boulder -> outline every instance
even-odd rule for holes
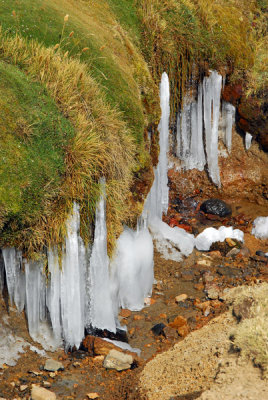
[[[131,368],[131,366],[133,362],[133,358],[130,354],[125,354],[116,350],[111,350],[104,360],[103,366],[108,369],[114,369],[118,371],[126,370],[127,369]]]
[[[204,212],[205,214],[209,214],[216,215],[220,217],[225,217],[231,215],[232,213],[231,207],[228,204],[223,201],[219,199],[209,199],[202,203],[200,207],[200,210]]]

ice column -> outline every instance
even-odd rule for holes
[[[220,187],[220,177],[218,163],[218,127],[220,111],[220,100],[222,80],[222,76],[215,71],[211,71],[210,77],[205,77],[203,83],[204,111],[205,139],[206,137],[206,148],[208,171],[210,176],[212,180],[216,185]]]
[[[75,203],[74,203],[72,215],[68,219],[66,224],[67,228],[67,234],[65,242],[65,250],[63,254],[63,262],[61,274],[61,310],[63,334],[66,345],[79,347],[79,346],[84,335],[84,323],[83,290],[81,290],[81,284],[83,277],[79,276],[84,272],[80,270],[79,255],[79,229],[80,225],[79,206]]]
[[[143,217],[146,218],[146,216],[149,218],[156,216],[161,219],[163,214],[167,212],[169,199],[168,179],[167,175],[168,169],[168,159],[167,154],[169,147],[169,117],[170,113],[169,102],[170,95],[169,90],[169,82],[168,75],[164,72],[162,76],[160,87],[160,93],[161,119],[158,128],[160,135],[159,143],[160,147],[159,161],[157,167],[154,171],[155,177],[154,182],[146,201],[144,208]]]
[[[231,104],[227,102],[223,102],[222,109],[222,116],[225,123],[225,130],[224,143],[226,146],[229,152],[231,151],[232,143],[232,128],[235,115],[235,107]]]
[[[61,341],[62,334],[61,321],[61,310],[60,308],[61,304],[60,300],[61,286],[61,271],[59,265],[57,248],[55,247],[48,250],[48,267],[50,274],[50,280],[49,285],[47,291],[47,306],[50,314],[50,318],[54,336],[56,340]]]
[[[94,240],[90,262],[89,278],[90,280],[90,312],[89,317],[92,327],[102,329],[106,329],[112,332],[116,332],[116,324],[113,309],[110,290],[109,265],[109,260],[107,254],[107,240],[106,217],[106,204],[105,181],[101,179],[101,197],[96,208],[95,227]]]
[[[177,122],[177,155],[183,162],[183,167],[186,169],[191,169],[196,168],[201,171],[204,169],[205,161],[205,157],[203,141],[203,116],[202,85],[200,84],[198,88],[198,94],[197,101],[193,101],[186,96],[186,98],[184,102],[182,111],[178,113]]]
[[[17,308],[20,312],[23,310],[25,303],[25,274],[21,271],[22,259],[22,255],[20,251],[18,251],[14,248],[3,248],[2,251],[4,261],[8,290],[10,298],[11,303],[14,302]]]

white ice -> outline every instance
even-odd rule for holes
[[[236,108],[230,103],[223,101],[222,108],[222,115],[223,121],[225,128],[224,142],[227,148],[229,153],[230,153],[232,145],[232,128],[235,116],[235,114]]]
[[[245,146],[246,150],[249,150],[250,149],[253,137],[252,135],[247,132],[246,131],[245,140]]]
[[[218,241],[222,242],[227,238],[231,238],[236,239],[242,242],[244,241],[244,234],[241,230],[230,227],[221,226],[218,230],[212,227],[207,228],[195,238],[195,246],[198,250],[203,251],[208,251],[213,243]]]
[[[118,304],[118,307],[126,308],[134,311],[141,310],[144,306],[144,298],[151,294],[154,275],[153,269],[154,265],[153,260],[153,246],[152,239],[147,228],[142,229],[138,231],[133,231],[132,229],[125,227],[124,231],[120,236],[117,242],[117,247],[115,257],[111,264],[113,302]],[[117,310],[115,307],[115,313]]]
[[[192,253],[194,246],[194,237],[193,235],[178,227],[171,228],[171,227],[156,217],[150,221],[149,228],[156,245],[157,250],[162,254],[165,259],[170,259],[176,261],[181,261],[183,256],[188,256]]]
[[[21,269],[22,265],[22,255],[20,251],[18,251],[14,248],[3,248],[2,251],[3,256],[6,275],[7,283],[8,290],[11,304],[14,302],[17,308],[20,313],[23,309],[25,304],[25,275]]]
[[[268,217],[258,217],[254,220],[253,225],[252,232],[251,232],[256,238],[263,239],[267,239],[268,237]]]
[[[112,332],[116,332],[116,324],[112,302],[112,299],[110,289],[109,264],[109,259],[107,255],[107,240],[106,217],[106,204],[105,181],[101,180],[101,196],[96,208],[95,227],[94,240],[90,262],[90,280],[91,284],[90,299],[90,317],[91,325],[95,328],[106,329]]]

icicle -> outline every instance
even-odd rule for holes
[[[79,252],[79,229],[80,225],[79,210],[79,206],[75,203],[74,203],[72,215],[68,219],[66,223],[67,230],[67,234],[65,242],[65,251],[63,251],[61,278],[61,310],[62,320],[63,336],[65,341],[66,347],[71,346],[76,346],[78,349],[84,334],[84,310],[81,304],[81,296],[83,293],[83,289],[81,289],[81,284],[82,278],[80,277]]]
[[[167,74],[163,72],[160,87],[160,102],[162,114],[160,123],[158,127],[160,134],[159,144],[160,146],[159,162],[157,167],[154,171],[155,177],[153,185],[148,196],[144,207],[143,218],[146,220],[154,216],[158,216],[161,220],[163,213],[167,213],[169,198],[168,179],[167,175],[168,169],[168,161],[167,154],[169,147],[169,117],[170,113],[169,104],[169,82]]]
[[[109,260],[107,254],[107,241],[106,218],[106,205],[105,180],[101,179],[101,197],[96,208],[95,227],[94,240],[90,262],[90,282],[91,290],[90,297],[91,301],[90,308],[90,317],[91,325],[95,328],[102,329],[106,329],[112,332],[116,332],[116,324],[113,312],[110,289],[109,274]]]
[[[2,251],[4,262],[6,274],[7,284],[9,295],[11,303],[14,302],[17,308],[20,312],[23,310],[25,303],[25,274],[21,271],[22,257],[21,253],[14,248],[3,248]]]
[[[249,150],[251,146],[253,136],[247,132],[246,131],[245,140],[245,146],[246,150]]]
[[[222,77],[216,71],[212,71],[210,76],[204,78],[203,86],[204,104],[204,118],[205,126],[206,148],[208,168],[209,174],[212,180],[216,185],[220,187],[220,179],[218,163],[218,128],[220,109],[220,97],[221,91]]]
[[[34,340],[37,340],[40,329],[40,323],[46,319],[46,291],[45,278],[42,272],[43,266],[41,262],[34,262],[30,261],[25,263],[26,290],[26,308],[28,324],[29,332],[31,336]]]
[[[232,144],[232,128],[235,115],[235,108],[232,104],[225,102],[223,102],[222,109],[222,116],[224,121],[225,127],[225,131],[224,142],[227,148],[229,153],[230,153]]]
[[[151,295],[153,280],[153,246],[152,239],[147,228],[140,230],[136,232],[126,227],[118,240],[116,254],[115,258],[111,264],[112,276],[112,290],[114,302],[117,302],[120,307],[129,309],[135,311],[142,309],[144,306],[144,298]]]
[[[0,294],[2,293],[4,285],[4,276],[5,272],[4,261],[1,249],[0,250]]]
[[[61,282],[61,273],[58,261],[58,253],[56,248],[48,249],[48,267],[50,274],[50,280],[47,293],[47,304],[50,315],[50,319],[55,339],[60,342],[62,337],[61,318],[60,302]]]

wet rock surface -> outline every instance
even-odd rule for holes
[[[203,202],[200,207],[200,210],[207,214],[218,215],[216,216],[223,217],[231,215],[232,211],[231,207],[227,203],[222,200],[218,199],[210,199]]]

